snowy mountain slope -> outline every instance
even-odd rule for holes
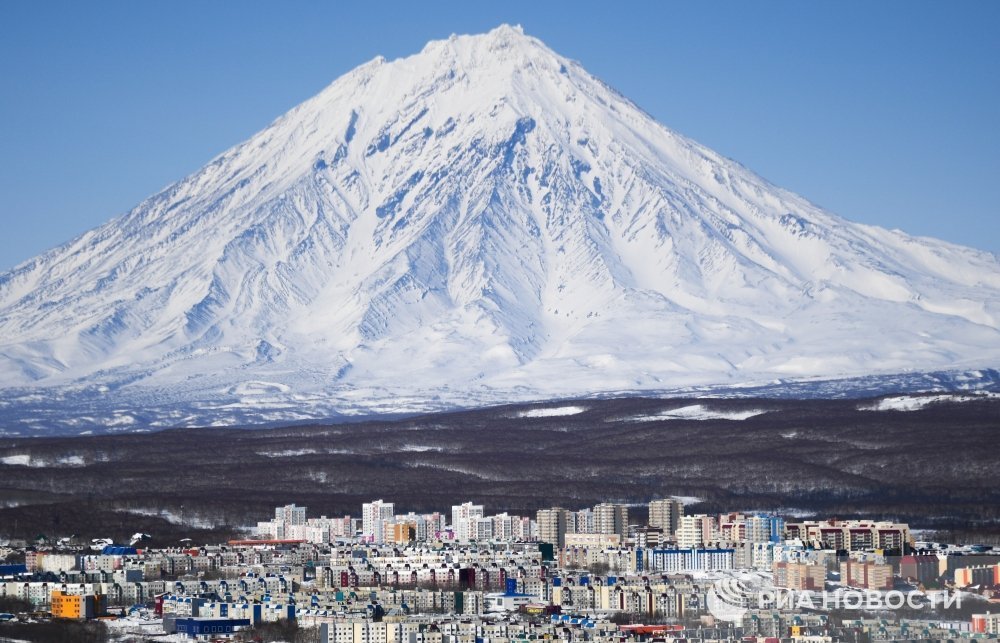
[[[1000,261],[989,253],[845,221],[661,125],[580,67],[510,26],[485,34],[432,42],[415,56],[390,62],[378,58],[350,72],[252,138],[117,219],[0,276],[0,379],[12,418],[21,401],[36,395],[98,396],[96,406],[156,405],[158,399],[220,399],[219,417],[241,405],[271,416],[334,412],[346,400],[374,408],[400,396],[458,403],[814,377],[995,366],[1000,356]]]

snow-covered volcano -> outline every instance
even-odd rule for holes
[[[346,408],[391,408],[399,398],[464,403],[796,378],[990,366],[1000,363],[1000,263],[994,254],[842,220],[667,128],[596,78],[515,27],[503,26],[487,34],[432,42],[414,56],[389,62],[379,57],[355,69],[254,136],[124,215],[0,276],[0,382],[6,418],[16,418],[25,401],[68,396],[87,401],[93,415],[133,423],[137,406],[148,411],[169,400],[172,412],[155,424],[226,419],[234,408],[272,419],[328,415]],[[214,410],[207,417],[179,411],[186,402]]]

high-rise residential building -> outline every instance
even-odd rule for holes
[[[306,507],[299,507],[293,504],[275,508],[275,519],[282,522],[286,525],[302,525],[306,523]]]
[[[494,516],[490,518],[493,522],[493,537],[497,540],[508,542],[515,540],[514,531],[514,523],[521,518],[518,516],[511,516],[505,512]]]
[[[745,519],[745,541],[753,543],[764,543],[772,541],[772,535],[771,530],[773,522],[770,516],[760,515],[753,515]]]
[[[429,524],[429,528],[436,532],[435,536],[440,538],[440,532],[444,532],[447,526],[447,516],[441,512],[434,512],[425,516],[427,519]]]
[[[785,522],[784,518],[772,515],[768,517],[770,524],[770,531],[771,535],[770,542],[776,544],[780,543],[784,540]]]
[[[407,514],[394,516],[394,522],[398,524],[408,524],[414,527],[414,535],[413,540],[421,542],[428,540],[429,528],[429,522],[426,516],[417,514],[412,511]]]
[[[469,540],[479,542],[485,542],[493,540],[496,537],[494,529],[494,519],[491,517],[472,518],[469,522]]]
[[[391,543],[402,544],[413,542],[417,536],[417,531],[416,526],[413,522],[397,521],[390,522],[391,528],[386,530],[386,540]]]
[[[628,507],[620,504],[602,503],[593,508],[595,528],[593,533],[604,534],[617,534],[623,543],[628,535]]]
[[[484,517],[484,509],[483,505],[476,505],[471,502],[467,502],[460,505],[456,505],[452,506],[451,517],[451,524],[455,534],[455,541],[462,543],[467,543],[475,539],[475,533],[476,529],[475,522],[479,519]]]
[[[681,517],[676,535],[677,546],[683,549],[701,547],[715,539],[715,519],[711,516],[700,514],[693,515]]]
[[[516,541],[529,541],[537,538],[537,525],[535,521],[528,517],[516,516],[511,519],[512,535],[512,539]]]
[[[746,541],[747,518],[744,514],[737,512],[732,512],[719,515],[717,520],[718,534],[718,539],[722,541],[734,543],[742,542]]]
[[[572,512],[566,509],[560,508],[553,508],[539,510],[536,515],[536,520],[538,528],[538,541],[554,544],[557,548],[561,548],[565,546],[565,536],[567,532],[567,525],[571,518]]]
[[[386,541],[386,531],[385,527],[386,523],[393,520],[394,514],[394,503],[387,503],[380,499],[368,503],[364,503],[362,507],[362,534],[363,538],[371,542],[382,543]]]
[[[570,521],[567,527],[567,533],[571,533],[590,534],[597,533],[596,528],[596,521],[594,511],[588,508],[572,512]]]
[[[680,519],[684,514],[684,506],[679,500],[668,498],[651,501],[648,506],[649,515],[648,522],[649,526],[662,529],[665,534],[674,535],[678,528]]]

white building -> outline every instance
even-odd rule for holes
[[[505,512],[491,517],[493,524],[493,538],[500,541],[509,542],[514,540],[514,522],[521,519],[517,516],[510,516]]]
[[[715,521],[713,517],[703,514],[694,515],[681,517],[677,531],[677,541],[678,549],[685,549],[698,548],[713,540],[715,535]]]
[[[479,542],[487,542],[492,540],[496,537],[494,529],[494,518],[478,518],[470,521],[469,535],[470,539]]]
[[[385,524],[393,520],[394,512],[394,503],[387,503],[380,499],[368,503],[364,503],[362,507],[362,535],[365,540],[376,543],[385,543]]]
[[[596,533],[596,524],[594,512],[590,508],[586,508],[572,513],[572,525],[567,525],[567,532],[586,534],[592,534]]]
[[[456,541],[460,543],[467,543],[474,539],[475,521],[484,517],[484,509],[483,505],[476,505],[471,502],[467,502],[460,505],[452,506],[451,519],[451,524],[454,531]]]
[[[275,508],[275,520],[283,522],[286,525],[302,525],[306,523],[306,507],[299,507],[293,504]]]
[[[707,549],[697,548],[679,549],[655,549],[647,551],[647,564],[650,571],[673,573],[689,571],[713,571],[733,569],[735,552],[733,549],[723,549],[719,548]]]

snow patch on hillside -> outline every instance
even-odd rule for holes
[[[317,449],[309,448],[305,448],[303,449],[291,449],[276,451],[258,451],[257,454],[269,458],[277,458],[292,457],[304,455],[310,455],[320,453]]]
[[[1000,394],[992,392],[983,392],[972,395],[954,395],[950,394],[913,396],[899,396],[887,397],[871,404],[859,405],[857,410],[866,411],[916,411],[938,403],[949,402],[966,402],[999,397]]]
[[[660,412],[655,414],[630,416],[624,421],[638,422],[672,420],[743,420],[768,412],[761,409],[739,410],[730,411],[710,409],[704,405],[698,404]]]
[[[566,406],[562,407],[555,407],[531,409],[519,412],[514,416],[520,418],[541,418],[569,416],[579,414],[588,410],[587,407],[577,406]]]
[[[84,467],[86,463],[83,457],[78,455],[70,455],[51,459],[34,457],[29,454],[16,454],[7,456],[0,457],[0,463],[7,465],[18,466],[26,466],[36,468],[71,467]]]
[[[141,508],[127,508],[127,509],[118,510],[123,513],[157,517],[175,525],[185,525],[190,527],[206,529],[211,529],[225,524],[225,521],[221,518],[217,520],[191,515],[181,514],[169,509]]]

